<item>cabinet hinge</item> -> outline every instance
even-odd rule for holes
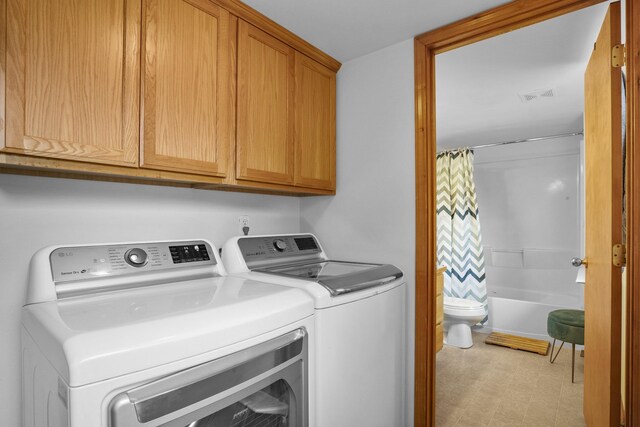
[[[612,51],[612,67],[617,68],[619,68],[625,65],[625,46],[624,44],[621,44],[613,46]]]
[[[626,265],[626,246],[622,244],[617,244],[613,246],[612,257],[612,261],[614,266],[618,267],[622,267]]]

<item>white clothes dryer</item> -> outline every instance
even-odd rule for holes
[[[314,298],[316,311],[315,319],[316,379],[311,385],[315,392],[314,407],[317,427],[351,427],[355,426],[384,427],[405,425],[405,386],[406,376],[405,301],[406,283],[400,270],[392,265],[337,261],[329,259],[315,236],[311,234],[234,237],[226,242],[223,248],[222,257],[229,274],[244,278],[258,280],[305,290]]]
[[[266,420],[275,426],[309,426],[308,390],[313,352],[314,312],[312,299],[303,291],[236,277],[227,277],[215,246],[204,240],[189,241],[50,247],[37,252],[32,259],[27,301],[22,313],[23,420],[26,427],[54,426],[58,427],[209,426],[253,425],[257,419]]]

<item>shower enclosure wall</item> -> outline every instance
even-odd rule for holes
[[[582,206],[580,136],[561,140],[513,145],[477,150],[475,158],[475,177],[485,256],[487,284],[489,300],[489,321],[483,326],[483,332],[498,331],[547,340],[546,323],[548,312],[561,308],[583,309],[583,285],[576,283],[577,270],[569,264],[572,257],[580,256],[583,237],[581,222]]]

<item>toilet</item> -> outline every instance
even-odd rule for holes
[[[470,348],[473,344],[471,327],[483,320],[486,315],[483,303],[477,301],[444,296],[444,320],[443,324],[444,332],[444,343],[448,345],[463,348]]]

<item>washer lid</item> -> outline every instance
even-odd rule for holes
[[[234,277],[218,277],[125,290],[28,305],[23,308],[23,325],[59,373],[70,386],[80,386],[183,359],[234,344],[274,330],[312,315],[314,311],[313,301],[303,290]]]
[[[473,300],[459,298],[444,296],[444,306],[450,308],[454,308],[460,310],[474,310],[485,306],[480,302]]]
[[[393,265],[387,264],[375,264],[324,260],[319,262],[301,263],[253,270],[260,272],[278,275],[291,278],[310,280],[318,283],[326,288],[332,296],[336,296],[347,293],[384,285],[391,283],[403,277],[402,271]]]

